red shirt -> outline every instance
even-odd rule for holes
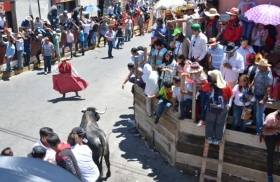
[[[70,62],[66,62],[65,68],[62,63],[59,63],[58,68],[59,68],[59,72],[62,74],[69,73],[70,75],[72,71],[72,67]]]
[[[230,20],[226,26],[225,30],[224,31],[224,39],[229,42],[235,42],[239,41],[242,35],[242,24],[240,20],[238,19],[240,18],[237,18],[233,20]]]
[[[228,82],[226,87],[222,89],[222,95],[225,101],[229,101],[229,100],[233,94],[232,89],[230,85],[230,83],[229,85]],[[202,86],[202,90],[205,92],[211,92],[211,86],[210,88],[211,82],[209,82],[203,85]]]

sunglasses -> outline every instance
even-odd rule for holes
[[[195,45],[196,41],[193,42],[193,48]]]

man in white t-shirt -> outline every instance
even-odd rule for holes
[[[111,17],[116,14],[114,14],[114,8],[115,10],[114,5],[115,4],[111,3],[108,9],[108,15]]]
[[[173,84],[174,86],[172,96],[172,109],[174,113],[176,110],[175,105],[176,107],[176,105],[177,100],[179,104],[181,100],[181,91],[180,87],[181,81],[180,83],[181,79],[179,77],[175,76],[173,79]]]
[[[131,59],[134,64],[135,64],[135,60],[134,56],[138,56],[138,66],[142,68],[143,68],[145,63],[144,56],[144,51],[140,50],[136,50],[138,49],[134,47],[131,49]]]
[[[125,21],[126,25],[125,30],[125,42],[130,41],[131,36],[133,28],[131,27],[133,27],[133,23],[131,18],[129,15]]]
[[[185,85],[185,89],[180,92],[183,94],[184,94],[184,98],[180,103],[181,114],[180,115],[179,120],[182,120],[186,118],[190,118],[190,114],[189,110],[190,111],[192,107],[192,103],[193,87],[193,83],[189,82],[186,82]]]
[[[91,22],[89,20],[85,19],[84,20],[83,18],[84,22],[85,23],[81,22],[83,27],[84,27],[84,48],[88,48],[88,38],[90,30]]]
[[[56,152],[50,148],[50,147],[46,140],[48,136],[48,135],[53,133],[53,130],[51,128],[47,127],[42,127],[44,128],[41,128],[39,132],[40,136],[40,139],[38,141],[33,147],[37,146],[41,146],[45,148],[46,150],[46,154],[44,158],[45,161],[50,160],[54,160],[55,162],[55,158]],[[28,157],[30,155],[29,153]],[[32,155],[32,152],[31,153]]]
[[[71,132],[68,137],[67,143],[69,143],[71,147],[71,150],[75,157],[77,161],[77,163],[81,172],[82,180],[84,182],[94,182],[98,180],[100,173],[98,168],[94,162],[92,158],[92,152],[90,148],[86,145],[79,145],[79,135],[84,135],[85,133],[81,127],[77,127],[74,129],[79,129],[76,131],[82,131],[80,132]]]

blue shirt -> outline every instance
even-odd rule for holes
[[[31,37],[29,34],[26,38],[28,39],[26,40],[24,40],[24,47],[26,48],[30,48],[31,46]]]
[[[84,34],[83,30],[80,30],[79,33],[79,40],[83,42],[84,42]]]
[[[215,50],[212,49],[210,45],[208,49],[208,54],[210,54],[212,58],[212,60],[211,65],[216,69],[220,70],[220,66],[223,59],[225,55],[223,50],[223,46],[221,44],[217,44],[217,46]]]
[[[165,25],[162,25],[162,27],[158,27],[157,24],[154,24],[153,27],[153,29],[157,30],[159,32],[164,35],[167,36],[168,33],[166,27],[165,29]],[[164,38],[163,38],[157,33],[156,32],[156,31],[153,31],[152,33],[151,40],[155,38],[157,38],[161,40],[164,40]]]
[[[121,6],[117,6],[117,13],[120,14],[121,14],[122,10],[122,7]]]
[[[2,40],[2,44],[6,45],[6,52],[5,57],[9,58],[13,58],[15,53],[15,46],[13,44],[9,44],[9,42],[6,42]]]
[[[261,74],[258,70],[254,78],[254,94],[257,96],[261,96],[265,95],[265,93],[267,89],[266,87],[270,85],[271,87],[272,83],[272,79],[273,81],[272,75],[270,71],[266,71],[262,73]]]
[[[162,48],[160,51],[157,49],[154,50],[152,54],[152,56],[156,56],[156,63],[155,63],[157,66],[162,65],[162,62],[164,54],[168,51],[167,50],[166,48]]]
[[[21,24],[21,27],[26,27],[31,28],[31,26],[28,20],[23,20]]]

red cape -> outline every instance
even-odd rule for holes
[[[75,77],[73,75],[69,74],[60,74],[58,75],[53,75],[53,89],[57,91],[61,94],[63,94],[69,92],[75,92],[80,91],[86,89],[89,83],[81,78]]]

